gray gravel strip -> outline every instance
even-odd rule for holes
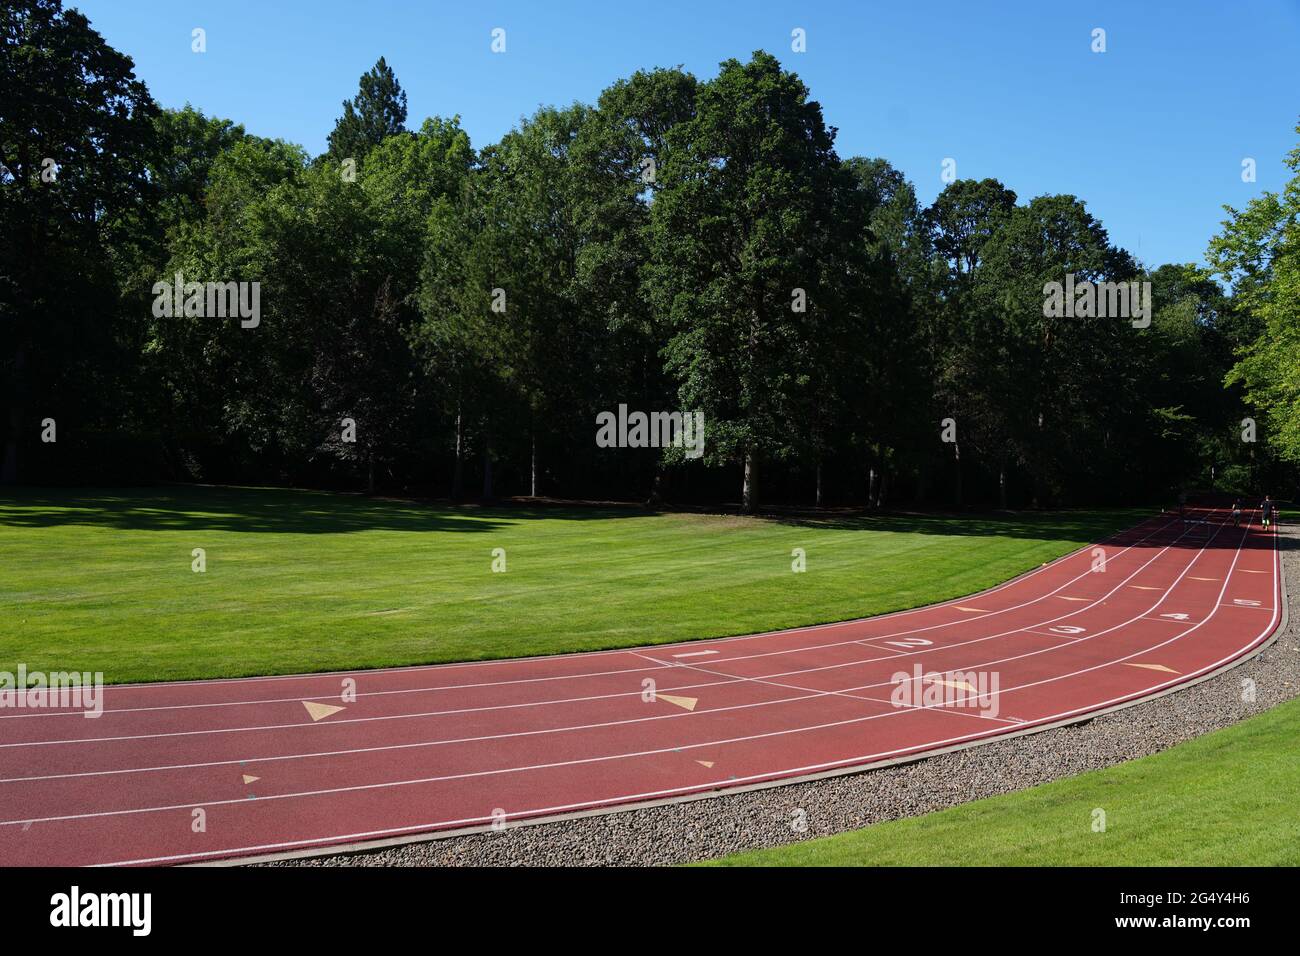
[[[1300,640],[1296,599],[1300,596],[1300,535],[1294,525],[1282,531],[1283,566],[1290,608],[1288,624],[1276,640],[1255,658],[1192,687],[1077,724],[860,773],[765,789],[534,825],[513,824],[500,831],[441,838],[349,854],[334,854],[256,864],[274,866],[559,866],[677,864],[838,833],[875,823],[931,812],[973,800],[998,795],[1152,754],[1210,731],[1220,729],[1300,695]],[[1243,680],[1255,682],[1255,701],[1243,702]]]

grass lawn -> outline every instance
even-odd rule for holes
[[[650,513],[637,509],[461,508],[293,490],[168,486],[135,490],[22,490],[0,494],[0,670],[102,670],[108,682],[249,675],[466,660],[606,648],[737,634],[857,617],[930,603],[980,590],[1138,521],[1142,512],[1111,510],[968,517],[844,517],[772,519]],[[791,549],[807,551],[807,574],[791,573]],[[492,550],[505,549],[508,572],[492,573]],[[190,570],[194,548],[206,549],[206,574]]]
[[[1058,865],[1227,866],[1300,865],[1300,767],[1295,743],[1300,732],[1300,698],[1231,727],[1204,736],[1152,756],[1015,793],[909,819],[888,822],[844,834],[713,861],[708,865],[854,866],[861,865]],[[1105,810],[1106,832],[1092,831],[1093,811]]]

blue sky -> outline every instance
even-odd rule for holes
[[[192,105],[237,121],[256,134],[281,137],[320,153],[343,100],[355,94],[358,76],[384,55],[408,93],[411,127],[427,115],[459,115],[477,147],[493,141],[540,105],[593,102],[604,87],[639,68],[681,65],[704,80],[716,74],[718,61],[766,48],[802,77],[838,134],[840,155],[884,156],[909,177],[927,204],[941,188],[941,162],[951,156],[961,178],[997,177],[1023,198],[1059,191],[1081,196],[1117,242],[1151,266],[1170,261],[1199,261],[1223,217],[1222,204],[1237,205],[1286,181],[1282,158],[1300,138],[1300,0],[979,3],[942,0],[802,3],[615,2],[455,3],[412,0],[73,0],[111,44],[133,57],[139,74],[163,106]],[[192,28],[207,30],[207,53],[191,53]],[[1257,183],[1241,182],[1242,158],[1257,160]],[[491,53],[491,30],[506,29],[506,54]],[[791,52],[791,30],[806,30],[807,52]],[[1106,53],[1091,52],[1092,30],[1106,30]]]

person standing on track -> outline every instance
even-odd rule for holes
[[[1262,521],[1262,525],[1267,528],[1270,524],[1273,510],[1273,504],[1269,496],[1266,495],[1260,506]]]
[[[1232,507],[1232,519],[1234,528],[1239,526],[1239,522],[1241,517],[1241,505],[1240,500],[1235,500]]]

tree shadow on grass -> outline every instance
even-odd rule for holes
[[[549,509],[539,512],[372,498],[354,494],[286,489],[180,485],[157,488],[123,489],[15,489],[0,495],[0,526],[39,528],[66,526],[102,527],[123,530],[211,530],[256,533],[328,534],[375,530],[414,532],[439,531],[473,533],[497,531],[532,517],[565,518],[578,509]],[[600,514],[581,508],[581,518],[631,516],[636,512],[602,509]]]
[[[134,489],[10,489],[0,495],[0,526],[36,528],[66,526],[101,527],[124,530],[212,530],[255,533],[323,534],[375,530],[414,532],[440,531],[474,533],[497,531],[540,519],[571,521],[639,518],[676,513],[629,506],[550,503],[482,506],[371,497],[358,494],[309,490],[196,485],[169,485]],[[1145,515],[1136,511],[1130,516],[1101,509],[1084,511],[963,514],[927,513],[800,512],[768,515],[753,519],[691,511],[682,514],[722,520],[759,521],[812,530],[874,531],[945,536],[1012,537],[1033,540],[1099,541],[1126,524],[1136,524]]]
[[[829,515],[804,514],[773,517],[779,523],[807,529],[873,530],[886,532],[953,536],[1006,537],[1045,541],[1077,541],[1084,544],[1101,543],[1116,547],[1127,547],[1145,539],[1146,544],[1208,550],[1270,550],[1273,546],[1272,537],[1258,532],[1242,541],[1244,527],[1235,529],[1229,524],[1215,531],[1214,521],[1228,519],[1226,514],[1210,518],[1210,523],[1181,523],[1176,512],[1163,513],[1157,508],[1119,508],[1064,511],[970,513],[865,513]],[[1284,550],[1295,545],[1283,537],[1278,545]],[[1263,531],[1256,518],[1253,526],[1256,532]],[[1163,529],[1158,525],[1161,518],[1168,524]]]
[[[1009,512],[965,514],[923,512],[911,513],[861,513],[849,515],[819,515],[777,516],[772,519],[783,525],[814,530],[869,530],[893,533],[951,536],[1008,537],[1038,540],[1071,540],[1093,542],[1127,530],[1154,515],[1141,511],[1095,509],[1078,511]]]

